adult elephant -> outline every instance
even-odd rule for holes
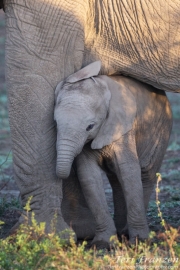
[[[32,195],[31,208],[35,213],[38,221],[47,221],[47,231],[50,231],[50,223],[55,213],[57,213],[57,230],[60,231],[68,227],[62,216],[62,211],[66,221],[74,227],[78,237],[92,236],[94,232],[93,220],[88,211],[76,178],[73,174],[64,184],[65,190],[62,205],[62,181],[58,179],[55,172],[56,156],[56,130],[53,118],[54,102],[54,90],[58,82],[88,64],[96,60],[101,60],[102,64],[101,74],[123,74],[128,75],[162,89],[176,92],[180,91],[180,70],[179,66],[180,60],[180,4],[179,0],[154,0],[148,1],[134,0],[65,0],[3,0],[6,16],[6,75],[9,98],[9,117],[12,136],[14,169],[17,182],[21,192],[23,204],[25,204],[28,197]],[[83,223],[80,221],[83,216]],[[1,7],[3,2],[0,0]]]

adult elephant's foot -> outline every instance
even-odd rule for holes
[[[16,232],[22,224],[26,225],[26,224],[31,226],[34,224],[32,223],[40,225],[40,223],[44,223],[45,224],[45,228],[44,233],[46,234],[53,233],[57,233],[60,237],[62,239],[68,244],[72,238],[73,238],[76,243],[77,240],[76,235],[73,230],[69,227],[60,214],[55,212],[51,209],[51,213],[47,213],[38,214],[40,215],[34,214],[32,215],[33,212],[27,212],[29,213],[24,212],[20,217],[18,221],[13,227],[10,232],[10,234],[12,234]]]
[[[30,185],[23,190],[22,195],[22,204],[24,208],[23,212],[18,222],[12,229],[12,231],[18,228],[20,224],[26,224],[33,225],[33,218],[36,224],[45,223],[45,233],[52,233],[54,232],[60,234],[60,238],[67,240],[67,244],[71,238],[73,231],[64,220],[61,210],[62,196],[62,188],[60,180],[59,182],[47,184],[40,185],[38,181],[36,185]],[[74,236],[75,241],[77,236]],[[31,214],[34,213],[34,215]]]

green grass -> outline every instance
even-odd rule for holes
[[[5,21],[4,20],[0,20],[0,29],[1,27],[4,28],[5,26]]]
[[[180,157],[172,157],[168,159],[169,166],[171,166],[172,163],[173,165],[180,162]]]
[[[11,176],[8,175],[7,170],[9,168],[12,166],[12,153],[10,149],[10,130],[8,116],[7,105],[7,101],[6,88],[4,83],[2,86],[1,84],[0,99],[0,146],[1,144],[0,151],[0,188],[5,181],[7,181],[11,180]],[[0,40],[1,42],[1,38]]]
[[[1,93],[0,98],[0,128],[1,130],[5,130],[9,131],[9,123],[8,118],[7,103],[7,97],[6,93]]]
[[[169,200],[173,202],[174,201],[179,201],[180,204],[180,188],[174,187],[170,185],[166,185],[166,186],[161,187],[161,191],[165,191],[167,192],[169,196]]]
[[[8,173],[9,168],[12,167],[12,154],[11,150],[8,154],[6,151],[0,151],[0,189],[7,183],[10,181],[13,181],[13,179],[12,175]]]
[[[5,43],[5,37],[4,36],[0,36],[0,45]]]
[[[172,108],[173,115],[173,119],[178,120],[180,119],[180,111],[179,104],[176,105],[176,103]]]
[[[163,217],[167,223],[168,224],[174,224],[174,226],[178,227],[180,226],[180,222],[179,215],[178,213],[180,208],[180,201],[173,200],[171,201],[164,202],[160,204],[160,208],[163,215]],[[156,228],[157,232],[158,230],[165,231],[162,225],[160,225],[161,223],[160,217],[158,215],[157,207],[155,202],[150,202],[149,209],[148,207],[147,217],[151,218],[150,219],[150,221],[149,226],[152,228]],[[175,216],[174,213],[176,211],[178,211],[177,214]],[[157,227],[158,229],[157,231]]]
[[[166,174],[165,172],[163,173],[162,174],[163,179],[165,179],[165,178],[169,180],[169,181],[173,180],[180,179],[180,171],[175,169],[171,170],[169,170]]]
[[[8,168],[11,164],[12,166],[12,154],[11,150],[8,154],[6,152],[0,151],[0,170],[3,169]]]
[[[180,150],[180,143],[179,143],[175,141],[174,141],[168,146],[167,150],[170,151],[175,151]]]
[[[11,200],[7,200],[5,197],[1,197],[0,200],[0,216],[1,216],[5,213],[7,209],[17,209],[22,210],[22,207],[20,202],[18,198],[12,198]]]

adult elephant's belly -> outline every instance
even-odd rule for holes
[[[137,0],[137,1],[117,1],[116,6],[102,5],[100,9],[96,8],[96,12],[94,16],[95,23],[95,27],[90,27],[86,29],[85,44],[84,65],[99,59],[102,61],[102,68],[101,73],[109,75],[116,74],[122,74],[130,76],[142,81],[150,84],[157,88],[168,91],[176,92],[180,92],[180,5],[180,1],[166,1],[162,0],[144,1]]]

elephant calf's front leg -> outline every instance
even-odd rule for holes
[[[83,151],[76,159],[77,170],[79,179],[85,198],[90,209],[95,219],[96,223],[96,231],[95,236],[91,244],[94,245],[98,248],[108,248],[111,243],[110,239],[112,235],[116,235],[116,229],[112,218],[109,212],[104,189],[103,182],[100,169],[98,165],[95,157],[93,154],[87,153],[83,149]]]

